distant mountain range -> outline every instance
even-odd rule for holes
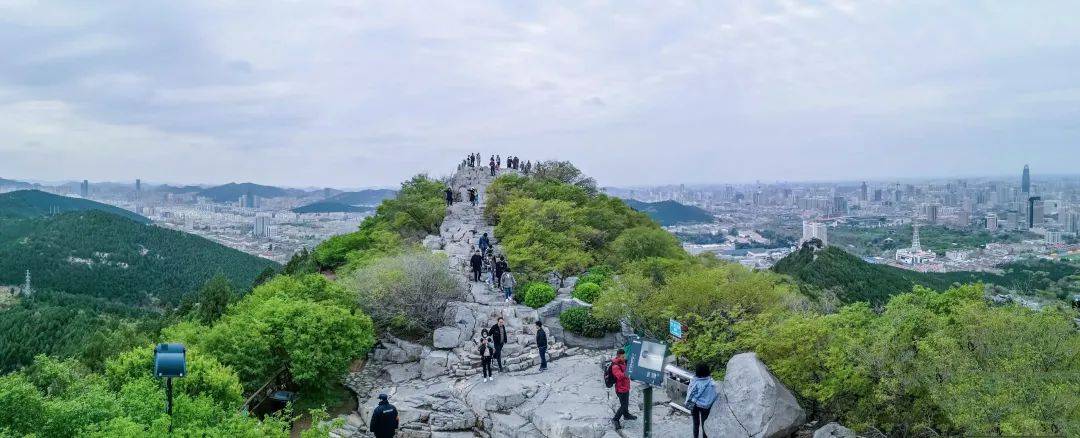
[[[26,189],[30,189],[36,186],[33,184],[15,180],[0,178],[0,188]]]
[[[261,185],[252,183],[230,183],[224,185],[212,187],[200,190],[197,194],[210,199],[216,202],[236,202],[241,196],[245,196],[249,193],[260,198],[274,198],[292,196],[298,194],[302,196],[307,193],[299,190],[292,191],[278,187]]]
[[[39,217],[60,213],[76,211],[97,210],[113,214],[143,224],[151,223],[149,219],[133,212],[109,205],[84,199],[57,195],[37,190],[20,190],[16,191],[0,194],[0,217],[18,217],[22,218]]]
[[[350,192],[342,192],[325,200],[328,202],[334,202],[354,206],[361,205],[372,206],[377,205],[386,199],[392,198],[397,195],[397,190],[385,189],[367,189],[363,190]]]
[[[714,216],[707,211],[697,207],[685,205],[671,200],[650,203],[631,199],[624,199],[625,203],[632,208],[637,211],[645,213],[663,226],[683,224],[710,223],[715,221]]]
[[[322,213],[345,212],[361,212],[373,210],[375,207],[365,206],[356,206],[337,202],[321,201],[292,209],[293,212],[302,214],[309,213]]]

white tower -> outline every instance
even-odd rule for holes
[[[913,224],[912,250],[917,253],[922,251],[921,246],[919,234],[919,224]]]
[[[23,287],[22,294],[25,296],[30,296],[33,291],[31,284],[31,274],[28,269],[25,274],[25,283]]]

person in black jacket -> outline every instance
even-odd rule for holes
[[[388,402],[388,395],[384,394],[379,394],[379,405],[373,409],[369,430],[378,438],[391,438],[395,435],[399,425],[399,418],[397,408]]]
[[[449,187],[447,187],[444,192],[445,194],[445,201],[446,199],[447,206],[451,206],[453,204],[454,196],[452,189]]]
[[[489,333],[494,344],[494,358],[496,361],[501,374],[503,371],[503,367],[501,359],[501,352],[503,347],[507,341],[508,337],[505,326],[505,321],[503,317],[499,317],[496,324],[490,328]]]
[[[483,264],[483,257],[480,252],[481,251],[477,251],[470,257],[470,265],[472,270],[474,282],[479,282],[481,275],[481,271]]]
[[[495,286],[497,289],[501,289],[501,280],[502,274],[507,270],[508,266],[504,256],[499,255],[496,259],[493,266],[493,273],[495,281]]]
[[[538,348],[540,362],[541,360],[539,371],[545,371],[547,368],[547,360],[546,356],[548,343],[546,332],[543,328],[542,322],[538,320],[535,322],[536,328],[536,344]]]

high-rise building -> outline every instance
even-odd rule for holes
[[[1023,169],[1022,175],[1021,186],[1021,192],[1025,194],[1031,194],[1030,173],[1029,166],[1025,165]]]
[[[258,208],[257,204],[256,197],[250,189],[245,195],[245,208]]]
[[[84,198],[88,198],[89,192],[89,185],[88,180],[84,179],[82,183],[80,185],[80,196]]]
[[[998,229],[998,219],[996,213],[988,213],[986,216],[986,230],[992,232],[996,232]]]
[[[883,191],[880,189],[875,189],[874,194],[874,202],[879,202],[883,201]]]
[[[1071,233],[1080,233],[1080,207],[1074,207],[1066,213],[1065,220],[1062,221],[1063,223],[1064,230]]]
[[[835,216],[848,215],[848,205],[847,198],[840,196],[835,196],[831,205],[830,211],[831,215]]]
[[[1031,206],[1031,211],[1029,217],[1030,220],[1029,224],[1029,228],[1042,227],[1045,220],[1045,206],[1043,200],[1035,199]]]
[[[136,193],[137,194],[141,193],[141,179],[136,179],[135,185],[135,189]]]
[[[253,229],[253,235],[257,237],[271,237],[272,225],[271,218],[267,216],[256,216],[255,219]]]
[[[924,213],[928,222],[931,224],[935,224],[938,222],[939,212],[940,206],[936,204],[928,204],[923,206]]]
[[[817,222],[805,221],[803,223],[803,235],[800,241],[800,245],[803,243],[815,238],[820,240],[823,246],[828,246],[827,227],[824,223]]]
[[[1047,231],[1044,236],[1045,242],[1046,244],[1051,245],[1059,244],[1063,243],[1062,232],[1054,230],[1056,231]]]
[[[860,196],[859,200],[864,202],[868,200],[868,186],[867,184],[864,180],[861,184],[861,187]]]

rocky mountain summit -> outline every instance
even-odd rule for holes
[[[444,326],[434,331],[431,347],[384,336],[362,371],[345,376],[345,383],[358,397],[358,412],[346,417],[346,425],[330,434],[335,437],[370,437],[366,425],[380,393],[387,393],[400,412],[399,438],[499,437],[609,438],[641,435],[641,420],[625,421],[623,431],[613,431],[611,419],[619,403],[612,390],[603,385],[602,363],[626,340],[622,333],[595,340],[563,332],[557,317],[564,309],[590,305],[570,297],[575,278],[552,280],[559,291],[556,299],[540,309],[505,302],[500,294],[484,282],[468,282],[468,260],[483,233],[487,233],[499,252],[492,228],[483,218],[483,206],[459,201],[449,208],[438,236],[430,235],[422,242],[427,249],[446,254],[451,267],[470,288],[466,301],[450,302],[443,316]],[[726,380],[716,382],[720,397],[705,428],[709,436],[788,437],[805,422],[805,414],[792,395],[751,352],[731,358]],[[495,379],[486,383],[482,378],[476,344],[481,330],[495,324],[498,317],[504,317],[509,338],[502,352],[504,372],[495,371]],[[690,416],[668,405],[670,400],[663,390],[654,392],[653,435],[659,437],[691,437]],[[452,177],[452,188],[460,194],[474,186],[484,201],[486,188],[493,178],[486,170],[464,168]],[[549,337],[549,369],[540,373],[534,322],[543,321]],[[631,413],[640,414],[644,406],[640,388],[636,382],[631,391]]]

